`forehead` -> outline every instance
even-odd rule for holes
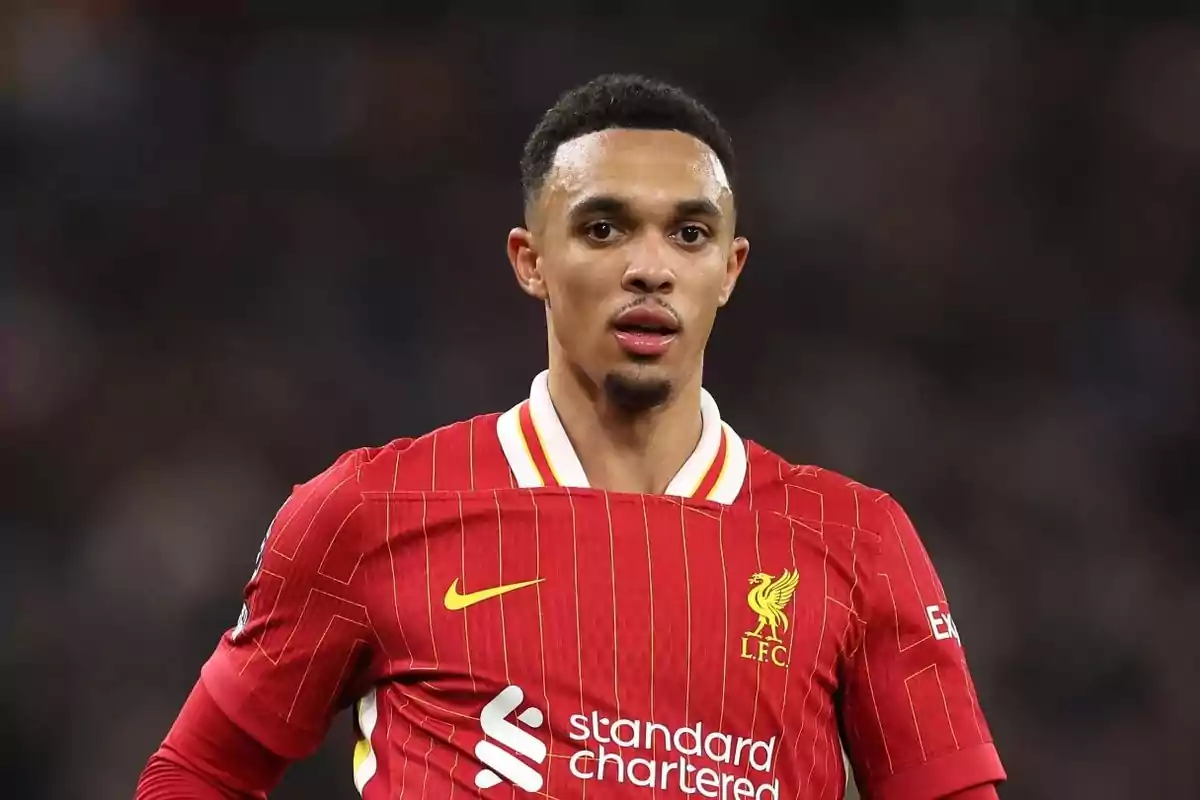
[[[705,198],[723,207],[731,203],[732,195],[727,175],[718,157],[707,145],[690,135],[676,131],[615,129],[591,133],[566,142],[559,147],[544,186],[548,203],[568,202],[582,195],[602,194],[622,197],[636,203],[673,203],[681,199]]]

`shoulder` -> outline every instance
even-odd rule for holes
[[[416,437],[399,438],[379,447],[363,447],[344,455],[342,459],[353,457],[359,492],[410,491],[440,489],[469,489],[473,476],[493,466],[499,458],[499,447],[496,431],[497,413],[489,413],[453,422]]]
[[[810,464],[794,464],[756,442],[747,440],[748,475],[745,496],[756,509],[778,513],[793,518],[855,527],[883,537],[895,530],[897,516],[907,519],[899,503],[887,492],[830,469]]]
[[[756,470],[745,494],[753,509],[780,514],[790,519],[818,526],[825,533],[843,532],[851,535],[826,540],[848,542],[852,551],[865,555],[872,566],[867,571],[871,585],[876,585],[875,575],[882,576],[888,596],[885,606],[890,608],[892,587],[889,574],[907,574],[912,578],[903,585],[917,588],[921,597],[945,597],[929,552],[903,506],[889,493],[832,470],[812,465],[795,465],[755,443],[747,442],[748,455]],[[866,549],[856,548],[858,544],[866,545]]]
[[[495,420],[499,414],[488,414],[452,423],[419,436],[397,438],[383,445],[363,446],[343,452],[323,471],[295,486],[291,498],[281,511],[281,516],[298,498],[307,501],[314,496],[328,497],[333,495],[343,499],[357,499],[363,491],[421,490],[430,488],[427,477],[432,469],[436,469],[438,460],[460,460],[468,457],[477,446],[476,439],[482,439],[484,445],[495,438]]]

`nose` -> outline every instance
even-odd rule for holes
[[[656,236],[647,236],[632,247],[631,258],[623,277],[622,286],[627,291],[640,294],[667,294],[672,291],[675,283],[675,273],[671,261],[670,245]]]

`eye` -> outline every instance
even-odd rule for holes
[[[707,239],[709,235],[706,229],[698,225],[685,225],[679,229],[677,235],[680,241],[686,245],[696,245],[704,243]]]
[[[616,236],[617,232],[615,227],[612,223],[605,221],[594,221],[585,226],[585,231],[587,236],[594,241],[599,242],[605,242],[612,241]]]

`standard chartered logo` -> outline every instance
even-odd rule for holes
[[[546,759],[547,748],[541,741],[511,723],[506,718],[524,702],[524,693],[518,686],[508,686],[483,708],[480,718],[484,733],[510,749],[506,750],[487,740],[481,740],[475,747],[475,755],[487,767],[477,774],[475,780],[477,787],[484,789],[498,785],[503,777],[523,789],[532,792],[540,790],[544,780],[538,772],[514,755],[513,751],[539,764]],[[544,720],[542,712],[531,706],[517,715],[517,719],[533,728],[540,728]]]
[[[677,728],[638,719],[621,718],[613,720],[594,712],[570,716],[568,737],[578,748],[568,759],[569,771],[578,780],[611,782],[664,791],[676,789],[684,793],[725,800],[778,800],[779,782],[773,776],[776,736],[762,741],[708,729],[701,723]],[[480,717],[485,734],[506,747],[508,751],[486,740],[476,745],[475,754],[486,767],[475,778],[479,788],[495,787],[503,778],[529,792],[540,791],[545,780],[537,770],[514,755],[513,751],[540,765],[547,759],[547,748],[541,741],[506,720],[525,701],[521,688],[510,685],[485,707]],[[540,728],[544,721],[542,713],[531,706],[516,717],[531,728]]]
[[[661,724],[626,718],[611,720],[593,712],[589,715],[573,715],[570,719],[571,731],[569,738],[585,746],[569,758],[570,771],[580,779],[610,781],[666,791],[676,787],[684,793],[722,799],[779,798],[778,779],[771,779],[776,738],[761,740],[735,736],[719,731],[708,731],[701,723],[673,729]],[[694,760],[706,760],[717,766],[697,765]]]

